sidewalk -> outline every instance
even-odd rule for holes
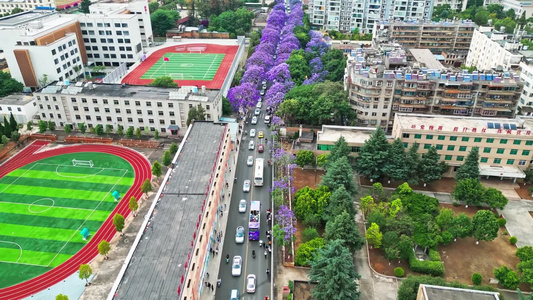
[[[225,235],[224,231],[226,227],[231,203],[231,199],[230,194],[233,188],[236,169],[236,165],[238,160],[240,144],[236,143],[229,156],[228,167],[224,176],[228,185],[222,188],[222,198],[220,202],[217,218],[215,219],[215,223],[211,238],[214,241],[212,245],[213,249],[218,249],[218,255],[212,255],[210,252],[208,255],[206,271],[209,276],[204,277],[214,286],[214,291],[204,286],[204,289],[201,294],[200,299],[213,299],[217,289],[216,283],[218,278],[219,268],[222,259],[224,259],[222,253],[224,253],[223,248]],[[237,139],[239,142],[242,138],[242,133],[237,135]],[[241,121],[238,125],[242,125]],[[221,235],[219,240],[217,237]]]

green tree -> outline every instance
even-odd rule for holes
[[[401,210],[403,206],[400,198],[392,201],[389,209],[389,213],[390,217],[395,218],[396,216]]]
[[[129,201],[129,208],[133,213],[134,218],[136,216],[136,212],[138,209],[139,208],[138,203],[136,198],[132,196]]]
[[[502,209],[507,205],[508,201],[508,199],[503,195],[501,191],[492,187],[490,187],[486,189],[485,194],[485,203],[491,207],[491,208],[495,208]]]
[[[472,235],[473,229],[472,219],[465,214],[466,213],[462,213],[457,216],[453,218],[450,226],[447,230],[452,234],[454,238],[464,238],[468,237]]]
[[[362,248],[365,242],[364,238],[361,237],[353,216],[345,211],[340,214],[336,216],[333,220],[327,222],[325,230],[324,237],[325,241],[328,242],[335,240],[343,240],[348,248],[349,247],[352,252],[359,250]]]
[[[159,139],[159,130],[156,129],[155,133],[154,131],[154,139],[157,140]]]
[[[92,270],[90,266],[87,264],[81,264],[79,270],[79,278],[83,280],[86,280],[86,285],[88,285],[88,280],[92,274]]]
[[[152,185],[149,179],[146,179],[143,183],[141,187],[141,192],[146,194],[147,196],[148,194],[148,192],[152,191]]]
[[[113,125],[107,124],[106,123],[105,130],[105,134],[109,135],[110,134],[113,132]]]
[[[487,241],[491,241],[497,237],[499,227],[497,219],[493,212],[486,210],[479,210],[473,217],[472,223],[473,225],[473,235],[478,241],[480,240]]]
[[[494,268],[494,274],[495,276],[498,280],[501,286],[507,289],[517,289],[520,283],[520,280],[517,273],[513,270],[509,269],[505,266],[501,266],[500,268]]]
[[[325,153],[317,156],[317,166],[323,168],[327,165],[329,156],[329,154]]]
[[[334,144],[330,151],[329,155],[327,158],[328,164],[332,164],[342,157],[347,157],[350,153],[350,148],[347,143],[344,137],[342,135]]]
[[[437,149],[433,145],[422,157],[420,165],[421,174],[421,178],[424,183],[430,183],[434,181],[440,180],[442,178],[442,174],[446,171],[448,165],[439,162],[440,155],[437,153]]]
[[[169,76],[162,76],[157,78],[151,83],[149,84],[152,86],[160,87],[171,88],[178,87],[177,83]]]
[[[134,128],[130,126],[126,131],[126,137],[128,138],[132,138],[134,134]]]
[[[325,70],[329,72],[326,78],[328,80],[336,82],[341,82],[344,78],[344,71],[346,64],[346,57],[341,49],[331,49],[321,56],[321,59]]]
[[[157,177],[160,177],[162,174],[162,168],[161,164],[157,161],[154,161],[153,165],[152,166],[152,174]]]
[[[232,108],[228,98],[226,97],[222,97],[222,112],[223,116],[231,116],[233,112],[233,108]]]
[[[65,133],[69,134],[72,130],[72,125],[70,124],[65,124],[64,129]]]
[[[102,136],[104,133],[104,129],[102,124],[98,124],[95,128],[95,132],[98,136]]]
[[[19,140],[21,135],[20,135],[19,131],[13,131],[11,135],[11,140],[15,142],[18,142]]]
[[[213,31],[226,32],[230,33],[230,35],[241,36],[250,31],[252,27],[252,21],[254,17],[254,13],[244,8],[240,8],[234,11],[232,10],[225,11],[216,16],[211,18],[209,25],[209,31]]]
[[[344,186],[347,191],[352,194],[357,194],[357,189],[356,185],[354,181],[352,168],[348,162],[347,157],[341,157],[328,168],[326,174],[322,178],[321,185],[326,186],[331,190],[329,191],[334,191],[340,187],[340,186]]]
[[[452,227],[454,222],[455,216],[453,210],[446,208],[440,210],[439,214],[436,218],[435,220],[437,224],[442,231],[447,230]]]
[[[317,257],[311,266],[311,270],[309,276],[311,280],[318,283],[313,289],[312,293],[313,299],[320,300],[343,299],[359,300],[359,288],[356,280],[361,277],[356,273],[352,255],[342,240],[335,240],[329,242],[326,246],[318,251]]]
[[[51,121],[48,121],[48,128],[51,132],[55,131],[56,127],[56,126],[55,122]]]
[[[136,128],[135,131],[135,135],[139,140],[141,137],[141,130],[140,128]]]
[[[87,14],[91,13],[89,8],[92,3],[90,0],[82,0],[81,4],[80,5],[80,12]]]
[[[0,72],[0,97],[4,97],[14,93],[18,93],[23,91],[24,85],[11,77],[10,73],[6,72]]]
[[[343,212],[346,211],[350,216],[355,217],[356,212],[355,208],[353,204],[353,196],[347,192],[344,186],[340,186],[340,187],[332,192],[329,198],[329,202],[327,206],[324,211],[323,217],[328,221],[332,220]]]
[[[378,181],[386,175],[384,171],[389,159],[388,156],[390,145],[385,137],[385,133],[381,127],[378,127],[372,134],[368,140],[366,140],[359,154],[359,157],[356,164],[356,170],[362,175],[372,180]]]
[[[164,152],[162,159],[162,164],[165,166],[169,166],[172,162],[172,156],[169,151],[168,150]]]
[[[165,36],[167,30],[174,28],[175,24],[176,17],[178,14],[171,11],[165,10],[158,10],[151,14],[151,22],[153,30],[158,36]]]
[[[501,27],[505,27],[505,33],[512,34],[516,26],[516,22],[511,18],[508,17],[503,19],[497,20],[494,22],[494,26],[497,30],[501,30]]]
[[[124,228],[124,218],[123,216],[119,214],[115,214],[113,218],[113,223],[115,227],[118,232],[122,232],[122,231]]]
[[[4,126],[3,134],[10,138],[11,136],[12,130],[11,132],[11,127],[8,120],[6,116],[4,116]]]
[[[58,300],[69,300],[68,296],[67,295],[59,294],[58,294],[55,299]]]
[[[383,234],[382,241],[382,248],[384,249],[386,258],[389,260],[397,259],[399,256],[399,248],[398,250],[399,238],[398,233],[395,231],[388,231]],[[388,251],[388,249],[393,249],[397,251]]]
[[[16,130],[18,133],[19,127],[18,129],[18,124],[15,119],[12,113],[10,113],[10,118],[9,122],[11,130],[11,132],[15,132]]]
[[[368,229],[365,236],[366,240],[376,248],[380,248],[381,246],[383,234],[381,233],[380,228],[376,223],[371,223],[371,225]]]
[[[421,158],[419,154],[418,155],[419,145],[417,142],[414,142],[409,148],[406,154],[407,160],[409,163],[409,171],[408,178],[407,182],[411,185],[417,185],[420,180],[421,171],[420,170],[421,162]]]
[[[312,240],[316,238],[320,238],[320,235],[316,229],[312,227],[308,227],[304,229],[301,236],[302,236],[302,240],[304,243]]]
[[[505,15],[509,18],[514,19],[512,20],[516,19],[516,14],[515,10],[511,8],[512,9],[508,9],[505,13]]]
[[[318,227],[322,225],[325,217],[324,211],[328,204],[331,193],[330,193],[328,187],[322,186],[316,189],[312,189],[308,187],[305,187],[297,191],[294,196],[293,209],[294,215],[299,219],[307,226]]]
[[[85,123],[78,123],[78,129],[83,135],[86,131],[87,127]]]
[[[320,238],[316,238],[308,242],[300,244],[300,245],[296,251],[294,262],[296,266],[309,266],[316,258],[317,253],[320,248],[324,247],[324,239]]]
[[[123,136],[124,134],[124,130],[122,129],[124,129],[122,125],[118,125],[117,129],[117,133],[119,136]]]
[[[399,239],[398,246],[398,247],[400,258],[404,260],[408,260],[410,256],[413,251],[413,242],[409,236],[405,235],[401,235]]]
[[[173,142],[169,147],[170,154],[174,155],[176,154],[178,150],[178,146],[177,144]]]
[[[159,3],[157,2],[149,2],[149,6],[148,4],[150,14],[151,14],[157,10],[159,9]]]
[[[531,260],[533,260],[533,247],[531,246],[524,246],[519,248],[518,248],[516,252],[516,256],[523,262]]]
[[[301,85],[305,79],[311,76],[311,69],[307,60],[304,50],[296,50],[291,53],[289,59],[285,62],[289,65],[289,69],[291,77],[296,85]]]
[[[406,181],[408,178],[410,166],[411,166],[407,159],[405,151],[402,140],[398,138],[392,144],[388,151],[388,155],[389,161],[384,167],[384,172],[387,176],[393,180],[398,181]]]
[[[440,234],[440,230],[435,222],[426,218],[426,214],[425,217],[421,220],[415,224],[415,232],[413,236],[413,239],[415,243],[423,247],[430,248],[437,246],[438,244],[442,242],[442,238]]]
[[[312,164],[314,165],[315,160],[313,151],[307,150],[301,150],[296,154],[296,158],[295,163],[299,166],[303,168],[304,166]]]
[[[46,121],[42,120],[41,119],[38,123],[39,132],[42,133],[46,132],[46,131],[48,127],[48,123]]]
[[[28,121],[26,124],[26,128],[29,132],[30,131],[33,129],[33,123],[32,121]]]
[[[465,201],[467,205],[475,205],[477,206],[482,204],[484,199],[483,200],[485,193],[485,189],[482,185],[478,179],[468,178],[470,179],[466,179],[458,181],[451,195],[456,199],[460,201]]]
[[[533,283],[533,260],[529,260],[527,261],[518,263],[517,267],[517,271],[521,273],[520,278],[522,282],[529,283],[531,286]]]
[[[109,252],[111,248],[109,242],[105,241],[107,240],[103,240],[98,244],[98,248],[99,254],[100,254],[104,256],[104,259],[106,259],[108,258],[107,255]]]
[[[473,273],[471,279],[474,285],[480,285],[482,281],[482,275],[478,273]]]
[[[469,178],[474,179],[479,179],[479,147],[473,147],[463,163],[459,168],[456,174],[455,179],[458,181]]]
[[[375,202],[372,196],[368,195],[367,196],[360,198],[360,209],[366,214],[371,211],[374,207],[375,206]]]
[[[473,19],[476,24],[482,26],[480,25],[484,25],[488,24],[489,16],[489,12],[485,9],[482,7],[481,7],[477,9]]]
[[[7,145],[9,142],[9,138],[6,137],[8,136],[2,135],[1,138],[1,142],[3,145]]]
[[[193,121],[191,120],[200,121],[204,121],[206,113],[204,108],[200,105],[196,106],[198,107],[192,107],[189,109],[187,121],[187,125],[188,125]]]

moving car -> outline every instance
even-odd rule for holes
[[[230,296],[230,300],[240,300],[240,295],[239,290],[235,289],[233,289],[232,291],[231,289]]]
[[[232,276],[233,276],[237,277],[241,275],[242,269],[242,257],[240,256],[234,256],[233,260],[232,269]]]
[[[260,94],[262,97],[265,93],[265,91],[263,88],[260,92]]]
[[[262,106],[262,102],[258,102],[256,106],[256,108],[261,108]]]
[[[254,112],[255,117],[256,116],[260,115],[260,109],[258,108],[256,108]]]
[[[247,293],[255,293],[256,289],[256,276],[253,274],[249,274],[247,277],[246,285],[246,289]]]
[[[250,132],[250,137],[255,137],[256,133],[256,130],[255,129],[251,129]]]
[[[250,191],[251,181],[249,180],[245,180],[243,186],[243,192],[248,192]]]
[[[270,115],[266,115],[264,119],[264,123],[267,124],[269,124],[271,119]]]
[[[247,161],[247,166],[253,166],[254,162],[253,156],[248,156]]]
[[[240,244],[244,243],[244,227],[240,226],[238,226],[236,230],[235,242],[238,244]]]
[[[259,131],[258,134],[258,138],[263,138],[264,136],[264,135],[263,131]]]
[[[259,153],[263,153],[264,151],[264,147],[261,143],[258,147],[258,151]]]
[[[251,123],[254,125],[257,124],[258,120],[258,119],[255,115],[252,119]]]
[[[254,141],[250,141],[249,144],[248,150],[249,149],[250,150],[254,150],[255,148],[255,146]]]
[[[247,203],[245,199],[241,199],[239,203],[239,212],[241,213],[245,213],[247,210]]]

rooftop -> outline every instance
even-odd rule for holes
[[[322,130],[317,132],[317,144],[332,144],[336,142],[340,137],[344,137],[348,144],[364,144],[365,141],[370,138],[371,135],[375,128],[341,126],[323,125]]]
[[[33,101],[33,97],[29,95],[21,94],[13,94],[8,96],[0,98],[0,105],[24,105]]]
[[[423,299],[428,300],[440,300],[444,299],[451,300],[499,300],[499,293],[495,292],[484,291],[465,289],[446,287],[421,284],[419,288],[423,293]]]
[[[225,127],[211,122],[195,122],[183,147],[175,168],[174,174],[170,179],[163,196],[159,200],[144,236],[134,253],[132,260],[125,273],[117,293],[116,299],[177,299],[177,290],[180,283],[180,278],[185,275],[184,265],[191,250],[191,241],[205,197],[221,140],[222,140]]]
[[[16,27],[27,23],[33,21],[48,17],[57,13],[56,12],[32,10],[34,11],[26,11],[12,15],[0,18],[0,27]]]
[[[435,21],[406,21],[397,20],[390,22],[386,20],[381,20],[383,21],[376,22],[377,26],[383,25],[406,26],[422,26],[420,25],[429,26],[453,26],[470,27],[474,28],[478,26],[472,21],[468,20],[454,20],[456,21],[447,20],[435,22]]]
[[[86,83],[87,84],[79,83],[66,85],[62,82],[56,81],[36,93],[49,94],[81,95],[116,98],[144,99],[161,100],[183,100],[203,102],[213,101],[220,91],[206,90],[205,96],[201,92],[193,93],[199,89],[195,87],[182,86],[178,89],[174,88],[166,88],[147,86],[112,84],[98,83],[100,84]]]
[[[399,126],[404,130],[423,130],[439,132],[476,132],[485,134],[526,135],[531,136],[533,128],[533,119],[523,118],[508,119],[500,118],[486,118],[455,116],[428,115],[414,114],[407,114],[397,113],[395,119],[395,126]]]
[[[411,49],[409,50],[417,62],[424,64],[427,68],[434,69],[444,69],[444,67],[435,57],[429,49]]]

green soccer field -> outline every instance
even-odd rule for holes
[[[48,271],[64,262],[81,249],[88,242],[83,240],[80,234],[81,229],[88,228],[92,237],[118,204],[110,194],[116,190],[122,196],[129,190],[134,180],[133,168],[128,162],[117,156],[101,153],[87,152],[60,155],[38,161],[13,171],[0,179],[0,289],[28,280]],[[92,161],[93,167],[81,164],[74,166],[72,159],[84,161]]]
[[[211,54],[189,53],[165,53],[157,62],[140,77],[140,79],[155,79],[164,76],[169,76],[175,80],[205,80],[209,81],[213,79],[219,67],[225,56],[225,54]],[[170,61],[163,61],[166,56]]]

